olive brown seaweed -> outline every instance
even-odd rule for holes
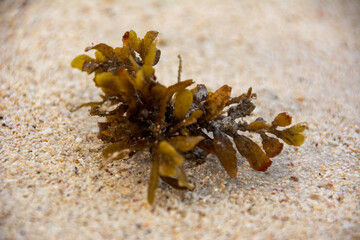
[[[252,122],[248,123],[245,118],[251,115],[255,107],[252,101],[256,96],[250,87],[246,93],[231,98],[231,87],[226,84],[214,92],[210,92],[205,85],[199,84],[191,88],[195,81],[189,80],[181,81],[180,77],[181,65],[181,58],[179,69],[178,82],[168,87],[163,85],[156,79],[154,66],[159,62],[161,51],[156,48],[157,31],[148,31],[142,40],[134,31],[128,31],[122,36],[123,47],[113,48],[103,43],[88,47],[84,51],[95,50],[95,58],[85,55],[79,55],[72,61],[71,66],[89,74],[94,73],[94,81],[96,86],[102,89],[101,101],[82,104],[78,107],[90,106],[90,115],[103,117],[103,121],[98,123],[99,129],[98,138],[107,143],[102,152],[104,158],[101,167],[130,155],[137,151],[149,151],[152,156],[152,166],[149,178],[148,191],[148,203],[153,204],[157,187],[160,180],[177,189],[184,190],[194,190],[194,185],[188,179],[183,164],[184,160],[197,162],[210,154],[216,155],[220,163],[231,178],[235,178],[237,174],[237,151],[246,159],[254,170],[265,172],[272,163],[270,159],[278,155],[283,150],[283,144],[279,139],[290,145],[299,146],[303,144],[304,138],[303,132],[306,128],[305,122],[291,126],[292,118],[288,113],[279,113],[271,123],[259,118]],[[246,132],[259,134],[262,140],[262,147],[253,141]]]

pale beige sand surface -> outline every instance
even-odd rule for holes
[[[360,147],[360,1],[179,1],[0,1],[0,239],[360,239]],[[288,111],[296,122],[307,121],[309,125],[305,144],[298,148],[287,146],[281,155],[275,158],[267,173],[252,171],[247,163],[240,165],[237,179],[229,179],[215,158],[211,158],[203,165],[187,170],[190,179],[198,185],[194,192],[179,192],[161,184],[157,193],[156,206],[152,208],[146,203],[146,190],[150,167],[150,160],[148,154],[138,154],[132,159],[117,162],[103,171],[98,171],[102,142],[96,138],[97,118],[90,118],[86,109],[70,113],[71,107],[87,101],[98,100],[100,91],[94,86],[90,76],[70,68],[70,61],[92,43],[104,42],[114,46],[120,45],[123,32],[134,28],[142,37],[149,30],[158,30],[162,55],[156,71],[158,80],[166,84],[176,83],[178,54],[183,58],[183,79],[191,78],[200,83],[206,83],[213,90],[224,84],[232,85],[234,96],[244,92],[251,86],[258,95],[255,114],[270,121],[279,112]]]

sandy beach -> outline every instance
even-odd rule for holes
[[[360,239],[360,1],[253,1],[249,0],[197,1],[146,0],[134,1],[109,0],[103,1],[16,1],[6,0],[0,2],[0,239]],[[161,183],[157,192],[155,206],[151,207],[146,201],[147,185],[152,161],[148,153],[137,153],[129,159],[116,161],[100,171],[101,151],[105,145],[96,137],[98,117],[90,117],[87,108],[71,113],[70,109],[82,103],[99,100],[100,90],[94,86],[91,76],[71,68],[70,63],[75,56],[84,53],[85,47],[102,42],[114,47],[122,45],[121,39],[124,33],[132,28],[142,37],[149,30],[159,31],[158,47],[163,52],[155,71],[158,81],[169,86],[177,81],[178,53],[183,59],[182,78],[206,84],[212,91],[225,84],[233,87],[233,96],[246,92],[250,86],[258,94],[253,115],[270,121],[280,112],[290,112],[294,122],[308,122],[309,129],[305,131],[306,139],[302,147],[285,146],[283,152],[273,159],[273,164],[265,173],[252,170],[246,161],[238,167],[237,178],[230,180],[216,158],[210,157],[203,165],[186,169],[189,179],[197,185],[193,192],[184,192],[172,189]]]

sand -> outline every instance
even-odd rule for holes
[[[0,239],[360,239],[360,147],[360,1],[352,1],[178,1],[9,1],[0,1]],[[118,161],[103,170],[98,170],[103,143],[96,138],[98,118],[89,116],[86,108],[70,114],[71,107],[89,101],[99,100],[100,91],[93,84],[92,77],[70,67],[70,61],[92,43],[104,42],[119,47],[124,32],[133,28],[141,37],[149,30],[159,30],[159,45],[162,55],[156,70],[158,80],[167,85],[177,82],[178,54],[183,58],[182,79],[192,78],[198,83],[206,83],[212,91],[224,84],[233,85],[233,96],[245,92],[251,86],[258,95],[254,117],[260,116],[270,121],[280,112],[290,112],[295,122],[307,121],[309,128],[306,141],[299,149],[287,145],[266,173],[252,171],[247,162],[238,167],[238,178],[230,179],[215,158],[209,158],[205,164],[187,170],[190,180],[198,185],[194,192],[181,192],[160,184],[157,194],[155,208],[146,203],[146,191],[150,168],[149,154],[138,153],[131,159]]]

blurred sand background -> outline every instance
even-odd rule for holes
[[[115,1],[4,1],[0,1],[0,239],[360,239],[360,119],[360,1],[237,1],[233,0],[211,1]],[[148,154],[136,154],[131,160],[119,161],[102,171],[98,171],[102,142],[96,138],[97,118],[90,118],[86,108],[70,114],[70,108],[84,102],[98,100],[100,91],[93,84],[92,77],[71,68],[70,61],[92,43],[104,42],[114,46],[120,46],[123,33],[132,28],[142,37],[148,30],[159,30],[159,45],[162,55],[156,70],[158,80],[165,84],[176,83],[179,53],[183,59],[182,79],[192,78],[198,83],[205,83],[213,90],[224,84],[233,85],[233,95],[238,95],[252,86],[258,97],[254,114],[270,121],[280,112],[288,111],[296,122],[307,121],[309,125],[305,144],[298,148],[287,146],[266,173],[252,171],[247,163],[240,165],[237,179],[229,179],[215,158],[211,158],[203,165],[187,170],[190,179],[198,185],[194,192],[180,192],[161,184],[156,197],[157,205],[153,208],[146,203],[147,181],[150,169],[150,160]]]

